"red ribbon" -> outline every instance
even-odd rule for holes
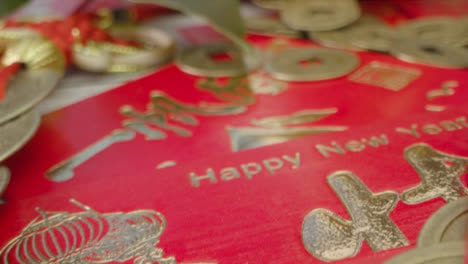
[[[3,100],[6,94],[6,90],[8,82],[22,67],[22,63],[14,63],[5,67],[0,70],[0,100]]]

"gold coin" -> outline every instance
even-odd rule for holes
[[[419,63],[446,68],[464,68],[468,67],[468,52],[462,48],[448,45],[438,42],[434,42],[412,38],[401,38],[392,42],[390,52],[395,56],[402,60],[414,63]]]
[[[454,202],[449,203],[441,208],[428,219],[419,235],[418,242],[418,247],[425,247],[444,242],[455,241],[465,241],[467,236],[468,214],[468,197],[466,198],[462,198]]]
[[[0,103],[0,125],[21,114],[29,110],[47,96],[53,89],[58,82],[62,75],[63,74],[52,69],[44,68],[42,69],[22,71],[15,76],[13,80],[8,83],[7,92],[5,98]]]
[[[17,116],[29,110],[47,96],[53,89],[63,75],[65,67],[65,58],[51,41],[38,37],[25,37],[15,40],[12,38],[6,45],[1,61],[1,65],[9,65],[17,62],[24,63],[27,69],[19,72],[9,81],[5,98],[0,101],[0,125]],[[5,36],[1,34],[9,32],[0,31],[0,39]]]
[[[244,18],[244,22],[248,30],[254,33],[265,35],[274,36],[278,36],[299,37],[300,33],[290,29],[283,24],[279,21],[273,18],[265,17],[260,18]]]
[[[355,31],[362,27],[369,25],[379,25],[383,23],[376,17],[368,15],[364,15],[358,19],[355,23],[340,29],[328,31],[316,31],[308,32],[309,38],[320,43],[325,46],[330,47],[355,51],[360,51],[363,49],[358,47],[352,43],[351,39]]]
[[[398,30],[406,34],[409,34],[417,38],[424,40],[433,41],[448,45],[453,45],[460,41],[460,40],[466,33],[465,28],[461,20],[450,17],[427,17],[429,18],[424,18],[412,20],[399,26]]]
[[[0,163],[6,159],[21,148],[34,134],[37,130],[40,124],[40,116],[36,110],[32,110],[11,120],[8,122],[0,125]]]
[[[281,11],[281,18],[284,23],[295,30],[312,31],[322,31],[335,30],[349,25],[358,20],[361,15],[361,11],[359,5],[356,0],[296,0]]]
[[[398,32],[385,25],[368,25],[355,29],[350,36],[350,40],[352,44],[362,49],[366,50],[382,52],[386,53],[390,51],[392,44],[392,42],[399,38]]]
[[[279,10],[285,8],[289,3],[290,5],[291,0],[252,0],[254,1],[252,2],[258,6],[269,9],[275,9]]]
[[[351,72],[359,66],[359,58],[354,54],[341,51],[324,48],[287,48],[270,57],[265,66],[266,71],[272,75],[276,79],[287,81],[314,81],[331,79],[343,76]]]
[[[413,249],[395,257],[390,260],[385,262],[384,264],[464,264],[465,252],[465,242],[446,242],[448,243],[437,244],[429,247]]]
[[[251,70],[258,68],[261,62],[260,61],[259,54],[245,54],[238,48],[232,44],[222,43],[218,43],[216,44],[206,44],[187,49],[177,56],[176,63],[180,69],[187,73],[194,75],[208,77],[231,77],[242,76],[246,74]]]

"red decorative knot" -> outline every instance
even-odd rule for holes
[[[63,20],[58,20],[39,22],[23,22],[9,21],[5,24],[5,28],[29,28],[39,32],[45,37],[53,42],[65,56],[68,64],[70,64],[73,44],[79,42],[85,45],[88,41],[107,42],[122,45],[133,45],[135,44],[122,40],[116,39],[104,30],[95,25],[95,21],[99,18],[97,15],[89,13],[82,14],[78,13]]]
[[[44,37],[52,41],[63,55],[66,59],[68,65],[71,64],[72,52],[73,43],[81,43],[85,45],[88,41],[105,42],[121,45],[127,45],[138,46],[135,43],[118,39],[112,36],[104,30],[98,27],[95,23],[99,18],[97,15],[90,13],[77,13],[63,20],[56,20],[40,22],[27,22],[9,21],[5,23],[4,28],[29,28],[38,32]],[[20,63],[14,63],[0,69],[0,101],[5,97],[8,81],[22,68]]]

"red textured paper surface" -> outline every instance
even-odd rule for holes
[[[125,119],[119,112],[120,106],[128,104],[143,111],[148,103],[150,91],[160,90],[183,102],[196,103],[201,101],[220,102],[213,95],[194,89],[198,77],[187,75],[172,65],[135,82],[45,116],[39,132],[25,148],[6,163],[11,170],[13,179],[4,196],[8,202],[0,207],[0,245],[4,245],[18,234],[37,216],[36,206],[48,211],[81,211],[67,201],[74,198],[102,213],[147,209],[159,211],[167,218],[168,225],[158,245],[169,256],[175,256],[180,263],[206,262],[215,263],[321,263],[304,249],[301,239],[301,225],[306,214],[317,208],[326,208],[345,218],[349,218],[343,205],[326,182],[326,176],[338,170],[352,170],[374,193],[390,190],[401,192],[418,184],[420,180],[416,172],[403,158],[403,149],[412,144],[422,142],[429,144],[437,150],[468,157],[467,128],[431,136],[424,133],[420,139],[395,132],[395,127],[409,127],[413,124],[423,125],[468,115],[466,104],[467,70],[450,70],[405,63],[386,55],[364,52],[358,54],[361,61],[360,68],[374,61],[422,70],[421,77],[402,90],[394,92],[379,87],[351,82],[345,77],[327,81],[289,84],[288,90],[278,95],[257,95],[257,102],[242,114],[220,117],[197,116],[200,125],[190,128],[194,136],[185,138],[169,132],[166,140],[148,141],[140,134],[134,140],[113,145],[76,169],[74,179],[60,183],[50,181],[43,176],[49,169],[117,129]],[[316,123],[320,125],[342,125],[351,127],[345,132],[306,137],[278,145],[232,153],[226,126],[249,126],[252,119],[289,114],[302,110],[337,107],[338,113]],[[189,172],[204,174],[209,167],[218,172],[224,168],[286,155],[292,156],[297,152],[301,153],[301,166],[296,171],[286,168],[272,175],[264,171],[250,179],[244,177],[231,181],[220,181],[214,185],[205,180],[198,189],[191,184]],[[414,248],[420,230],[427,218],[445,203],[440,198],[416,205],[410,206],[400,202],[390,216],[406,236]],[[317,144],[329,144],[333,141],[343,145],[350,140],[379,136],[384,133],[389,139],[389,145],[378,148],[367,147],[363,152],[324,157],[314,149]],[[356,257],[334,263],[379,263],[411,248],[407,247],[375,253],[365,243],[361,251]],[[426,98],[427,91],[439,88],[447,80],[459,81],[455,96],[443,97],[430,102]],[[424,107],[429,103],[448,106],[446,111],[439,113],[425,112]],[[271,44],[271,38],[251,36],[250,41],[261,47]],[[167,160],[178,161],[175,167],[157,170],[156,165]],[[290,46],[313,45],[304,41],[291,41]],[[462,180],[466,184],[466,175]]]

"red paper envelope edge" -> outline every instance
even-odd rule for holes
[[[212,156],[160,170],[145,167],[144,156],[149,156],[150,151],[136,156],[130,146],[136,147],[145,141],[140,139],[133,145],[121,145],[95,158],[99,165],[93,168],[91,173],[83,173],[69,181],[54,184],[42,176],[32,147],[7,163],[16,177],[5,195],[7,202],[1,208],[0,225],[9,227],[1,233],[0,243],[4,245],[23,231],[23,236],[39,231],[34,228],[24,229],[37,216],[36,224],[47,215],[56,225],[77,223],[81,211],[96,228],[95,218],[104,223],[103,232],[110,232],[108,226],[112,218],[124,234],[128,234],[123,219],[143,226],[130,233],[137,237],[131,240],[111,233],[93,249],[109,246],[108,241],[118,242],[131,249],[138,248],[129,255],[129,260],[144,256],[146,251],[130,241],[138,241],[138,230],[150,230],[158,240],[148,244],[153,248],[164,249],[163,259],[173,256],[181,263],[323,263],[306,251],[301,233],[306,216],[316,209],[325,210],[345,220],[350,220],[348,211],[327,180],[333,174],[342,171],[351,171],[374,196],[388,191],[402,195],[421,183],[421,177],[404,156],[405,149],[420,146],[459,157],[468,157],[466,110],[453,108],[441,113],[426,113],[395,121],[360,127],[343,134],[300,139],[279,145],[225,155]],[[365,241],[354,256],[334,263],[379,263],[414,247],[420,230],[427,218],[445,203],[446,197],[410,204],[395,200],[395,207],[389,210],[389,219],[405,238],[399,242],[410,245],[374,252]],[[108,247],[112,254],[103,256],[101,251],[87,251],[87,257],[107,260],[119,252],[120,248]],[[194,183],[190,173],[203,177],[210,168],[215,172],[216,182],[209,179],[200,180],[198,188]],[[240,173],[239,177],[221,178],[220,170],[235,167]],[[241,167],[259,163],[262,169],[248,177]],[[373,146],[363,143],[364,148],[356,146],[365,139],[382,138],[383,134],[387,139]],[[285,165],[270,172],[265,165],[266,159],[272,167],[275,158],[282,159]],[[400,131],[417,124],[419,137]],[[72,198],[92,208],[80,207],[68,202]],[[42,243],[53,243],[50,236],[45,241],[35,240],[41,251]],[[64,248],[62,235],[55,229],[58,242]],[[26,167],[21,161],[27,156],[31,162]],[[300,157],[300,163],[289,162],[297,157],[298,152]],[[459,179],[466,186],[466,174]],[[459,126],[446,125],[451,121],[456,122]],[[344,149],[344,154],[337,150],[336,145]],[[36,206],[43,210],[35,211]]]

